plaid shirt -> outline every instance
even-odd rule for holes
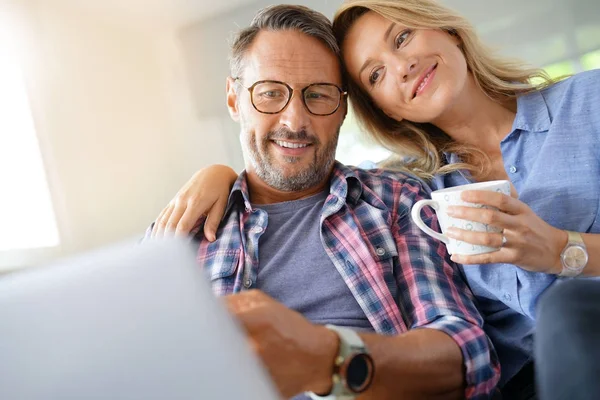
[[[473,302],[472,294],[449,257],[444,244],[424,234],[411,220],[410,211],[413,204],[430,196],[419,181],[402,174],[385,171],[366,171],[336,163],[330,182],[330,193],[325,201],[320,219],[322,240],[326,253],[341,275],[377,333],[387,335],[398,335],[415,328],[431,328],[445,332],[457,343],[462,352],[466,374],[466,399],[490,398],[500,377],[500,368],[493,348],[482,329],[482,319]],[[201,228],[196,235],[199,240],[198,261],[210,277],[215,295],[226,295],[249,289],[257,279],[259,262],[259,235],[267,228],[267,212],[251,207],[245,176],[243,172],[232,188],[224,219],[217,232],[217,240],[212,243],[204,239]],[[438,229],[436,216],[430,209],[424,208],[425,222],[434,229]]]

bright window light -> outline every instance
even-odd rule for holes
[[[59,244],[59,237],[51,200],[24,80],[16,52],[15,33],[7,22],[7,15],[0,10],[0,251],[54,247]]]
[[[595,50],[597,51],[590,52],[582,56],[581,61],[582,65],[585,70],[600,69],[600,50]]]
[[[347,116],[341,128],[336,155],[336,159],[344,164],[357,166],[366,161],[376,163],[384,160],[389,157],[391,153],[371,140],[366,133],[362,132],[356,120],[351,106],[349,104]]]

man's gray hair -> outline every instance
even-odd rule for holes
[[[317,39],[327,46],[336,56],[341,63],[340,49],[332,29],[332,25],[329,19],[324,15],[307,7],[298,5],[275,5],[261,9],[254,17],[249,27],[243,29],[236,34],[231,45],[230,65],[231,77],[236,78],[241,77],[244,66],[244,58],[248,49],[252,44],[259,32],[263,30],[274,31],[295,30]]]

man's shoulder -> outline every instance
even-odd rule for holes
[[[403,171],[398,171],[387,169],[371,169],[367,170],[349,165],[347,168],[352,171],[358,181],[363,185],[373,190],[388,190],[391,188],[401,190],[404,188],[413,190],[415,188],[428,191],[429,187],[428,183],[414,175]]]
[[[431,190],[425,182],[417,177],[408,173],[385,169],[374,169],[366,170],[351,166],[344,169],[349,189],[349,198],[353,199],[352,204],[357,204],[359,200],[378,208],[384,207],[385,208],[406,214],[418,200],[429,198]]]

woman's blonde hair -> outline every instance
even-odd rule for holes
[[[544,71],[527,67],[519,62],[496,57],[479,39],[473,27],[464,17],[432,0],[346,0],[336,13],[333,24],[333,28],[337,39],[341,46],[349,30],[360,17],[369,11],[376,12],[387,19],[412,29],[441,29],[459,38],[469,71],[471,72],[477,85],[493,100],[501,102],[550,85],[552,81]],[[475,147],[457,143],[442,131],[428,123],[415,123],[405,120],[399,122],[387,116],[361,87],[348,76],[348,92],[357,120],[364,130],[372,135],[376,141],[395,154],[382,166],[406,169],[424,179],[429,179],[436,174],[442,174],[461,169],[466,169],[472,172],[475,176],[484,177],[489,173],[490,163],[487,155]],[[447,165],[443,161],[443,152],[456,153],[464,163]],[[541,83],[532,83],[532,78],[539,78]]]

